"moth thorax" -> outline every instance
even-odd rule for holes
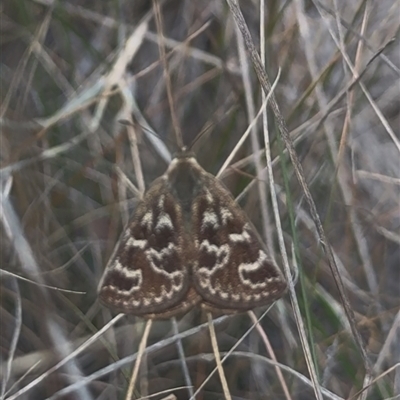
[[[199,191],[199,176],[198,172],[194,169],[190,162],[181,160],[172,171],[170,171],[168,178],[169,183],[171,192],[180,204],[184,213],[190,213],[191,209],[191,205],[193,200]]]

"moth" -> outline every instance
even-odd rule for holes
[[[282,296],[287,286],[280,271],[268,256],[243,210],[237,204],[223,184],[199,165],[193,153],[183,148],[171,162],[165,173],[153,182],[137,207],[118,244],[106,268],[99,286],[99,299],[108,307],[117,311],[153,319],[163,319],[184,313],[197,304],[209,310],[231,313],[249,310],[272,302]]]

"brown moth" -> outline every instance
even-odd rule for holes
[[[194,154],[183,149],[171,162],[166,172],[154,181],[139,204],[104,272],[99,288],[99,297],[104,304],[114,310],[147,318],[168,318],[185,312],[198,303],[210,310],[220,310],[226,313],[240,312],[271,303],[282,296],[287,286],[281,272],[267,255],[245,214],[227,190],[214,176],[207,172],[197,163]]]

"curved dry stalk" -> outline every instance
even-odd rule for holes
[[[232,400],[224,372],[222,365],[217,342],[215,330],[213,324],[212,314],[208,312],[207,315],[209,329],[210,333],[211,341],[214,353],[218,371],[220,378],[224,394],[226,400]]]
[[[127,400],[131,400],[135,386],[136,381],[138,374],[140,365],[144,352],[146,348],[148,338],[152,324],[152,320],[150,319],[148,320],[147,320],[144,332],[138,349],[138,353],[134,368],[132,372],[131,380],[130,381],[125,399]]]

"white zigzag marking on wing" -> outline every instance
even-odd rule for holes
[[[159,210],[163,210],[164,208],[165,195],[161,195],[159,199],[158,206]]]
[[[233,219],[233,215],[229,210],[228,208],[224,207],[223,206],[220,210],[221,217],[223,225],[226,225],[227,221]]]
[[[127,242],[126,245],[127,247],[131,247],[138,248],[142,250],[145,248],[148,242],[147,240],[140,240],[133,238],[135,237],[130,237]]]
[[[145,251],[146,257],[151,267],[156,273],[161,275],[167,278],[171,283],[171,289],[168,293],[163,285],[162,289],[162,293],[159,297],[153,296],[156,302],[161,301],[167,297],[169,300],[173,295],[173,294],[181,290],[183,286],[183,273],[180,271],[168,272],[163,269],[156,266],[154,259],[160,261],[164,258],[170,256],[174,252],[176,247],[173,243],[169,243],[167,247],[162,249],[158,251],[152,248]],[[174,283],[176,281],[179,283]]]
[[[216,214],[212,211],[205,211],[203,214],[202,222],[201,227],[201,231],[202,231],[207,227],[205,226],[210,225],[216,228],[218,228],[219,227],[218,218]]]
[[[200,245],[199,250],[205,249],[209,254],[214,253],[217,259],[220,254],[226,253],[222,260],[210,269],[206,267],[198,267],[198,273],[200,277],[199,282],[201,287],[208,290],[215,295],[218,290],[220,296],[224,298],[228,298],[228,293],[226,293],[213,287],[210,283],[211,277],[217,270],[225,268],[230,256],[230,246],[226,244],[219,247],[215,245],[210,244],[208,240],[203,240]]]
[[[163,302],[167,299],[169,300],[170,299],[174,296],[174,294],[180,291],[183,285],[182,286],[182,282],[178,285],[174,285],[170,286],[173,288],[169,291],[168,292],[163,284],[160,296],[155,296],[151,298],[158,304],[162,303]]]
[[[172,254],[175,249],[175,245],[174,244],[170,242],[167,247],[165,247],[159,251],[156,250],[152,248],[147,249],[145,252],[147,259],[150,258],[147,256],[151,255],[150,256],[155,258],[158,260],[160,260],[166,256],[168,256]],[[166,272],[156,267],[155,268],[156,270],[160,272]]]
[[[135,287],[139,288],[141,286],[143,278],[142,275],[142,271],[139,269],[131,269],[122,265],[119,261],[120,260],[116,260],[114,264],[111,268],[114,270],[121,272],[125,277],[130,278],[137,278],[138,280],[138,284],[133,287]]]
[[[157,220],[156,227],[155,225],[155,230],[159,230],[160,228],[169,227],[172,231],[174,227],[170,216],[166,213],[165,214],[164,209],[165,195],[161,195],[158,204],[158,208],[160,212],[160,214]]]
[[[200,267],[199,270],[200,271],[208,276],[211,276],[215,271],[224,267],[227,263],[229,259],[230,253],[230,246],[226,244],[219,247],[215,245],[211,244],[210,244],[208,240],[203,240],[200,246],[199,250],[206,249],[208,253],[214,253],[218,257],[221,253],[225,252],[226,254],[222,261],[221,262],[216,264],[211,270],[206,267]]]
[[[206,197],[206,199],[209,205],[212,205],[214,202],[214,200],[211,193],[208,189],[205,189]]]
[[[163,214],[160,214],[155,227],[155,230],[159,230],[161,228],[167,227],[171,229],[172,231],[173,227],[173,224],[171,219],[169,215],[165,213],[161,213]]]
[[[117,293],[120,297],[115,300],[115,304],[120,305],[122,304],[125,307],[129,306],[138,307],[141,305],[148,306],[153,302],[157,304],[160,304],[167,299],[171,299],[174,295],[182,289],[183,285],[183,274],[179,270],[172,273],[168,273],[165,271],[159,269],[153,265],[158,272],[164,275],[167,275],[168,279],[173,282],[178,281],[179,284],[171,283],[171,290],[167,291],[164,285],[162,285],[160,295],[156,296],[154,292],[151,296],[135,300],[130,297],[141,288],[143,281],[142,270],[132,270],[124,266],[117,260],[111,268],[120,272],[127,278],[138,278],[138,284],[133,286],[128,290],[123,290],[113,285],[108,285],[107,287]],[[180,279],[175,279],[177,277]]]
[[[250,242],[250,236],[248,232],[244,230],[243,230],[241,234],[235,234],[237,233],[231,234],[229,234],[229,239],[233,242],[246,242],[246,243]]]
[[[133,295],[132,294],[137,291],[140,290],[143,280],[142,270],[133,270],[124,266],[117,259],[111,267],[111,271],[114,270],[118,271],[122,274],[127,278],[137,278],[138,282],[137,284],[132,286],[130,290],[123,290],[113,285],[108,285],[107,287],[115,292],[119,295],[124,297]],[[132,304],[136,306],[140,304],[139,300],[137,301],[133,300],[128,302],[128,304]],[[121,301],[124,305],[128,305],[122,299],[119,298],[115,300],[118,305]]]
[[[142,227],[146,227],[150,230],[152,228],[153,218],[153,213],[152,211],[148,211],[143,217],[141,221],[141,225]]]
[[[142,271],[139,269],[133,269],[126,267],[124,267],[117,259],[114,264],[111,268],[119,272],[128,278],[137,278],[138,282],[139,283],[133,287],[135,288],[139,288],[142,284],[143,280]]]
[[[235,293],[231,293],[231,296],[232,300],[237,301],[239,301],[241,298],[240,294]]]
[[[265,253],[261,250],[259,250],[259,257],[255,262],[251,263],[243,263],[238,266],[239,277],[244,284],[249,286],[253,289],[262,289],[266,287],[269,283],[274,282],[278,278],[272,277],[273,278],[268,278],[264,281],[259,283],[254,283],[249,279],[244,278],[244,272],[253,272],[259,270],[262,266],[264,262],[268,260],[268,258]]]

